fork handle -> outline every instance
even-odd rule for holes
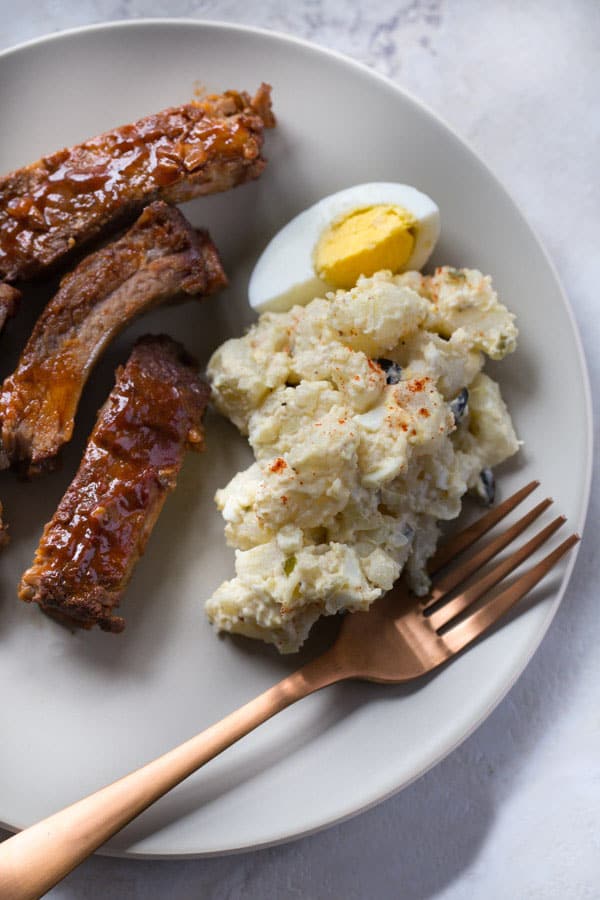
[[[295,672],[206,730],[139,769],[9,838],[0,845],[0,900],[36,900],[49,890],[104,843],[161,797],[199,768],[261,724],[288,706],[319,689],[348,677],[330,650]]]

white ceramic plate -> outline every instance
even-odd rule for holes
[[[354,183],[384,180],[410,182],[437,200],[444,224],[435,262],[474,266],[492,274],[501,296],[517,314],[522,335],[518,353],[495,369],[525,446],[501,477],[502,495],[537,476],[576,529],[583,527],[591,469],[591,422],[587,375],[573,319],[552,266],[515,205],[483,164],[442,122],[391,83],[351,61],[296,40],[249,29],[194,22],[154,21],[94,27],[39,40],[0,55],[1,172],[17,167],[55,149],[187,99],[198,82],[215,91],[232,87],[253,90],[262,79],[271,82],[279,125],[267,140],[268,167],[261,180],[227,194],[192,202],[185,210],[194,223],[208,226],[223,254],[232,286],[217,299],[152,314],[121,337],[103,361],[89,385],[62,471],[26,485],[3,473],[0,489],[13,540],[0,559],[0,682],[2,689],[0,740],[0,820],[13,829],[25,826],[151,759],[226,714],[296,667],[300,658],[282,658],[263,644],[215,637],[203,614],[203,601],[232,570],[232,554],[225,546],[212,494],[250,457],[244,442],[229,424],[209,418],[207,454],[187,460],[176,494],[168,501],[123,603],[128,628],[121,636],[83,632],[72,635],[14,598],[17,579],[30,562],[40,532],[74,472],[97,408],[110,388],[115,364],[124,358],[135,334],[166,329],[204,360],[223,338],[240,333],[251,317],[244,298],[250,268],[266,241],[292,216],[322,196]],[[575,554],[542,586],[535,605],[424,685],[409,689],[360,684],[333,687],[283,713],[194,776],[110,842],[108,853],[137,855],[200,855],[258,846],[293,838],[355,813],[403,787],[448,753],[489,714],[523,669],[544,634],[559,603]],[[3,370],[9,371],[48,289],[32,291],[19,317],[2,337]],[[331,631],[326,622],[301,658],[313,655]]]

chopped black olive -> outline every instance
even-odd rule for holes
[[[489,506],[493,504],[495,496],[495,478],[491,468],[484,468],[481,472],[476,487],[476,493],[485,504]]]
[[[466,411],[468,403],[469,395],[467,388],[465,386],[459,393],[450,403],[450,408],[454,418],[455,424],[458,426]]]
[[[390,385],[394,385],[400,382],[402,370],[400,366],[395,362],[386,358],[378,358],[376,361],[386,375],[386,382]]]

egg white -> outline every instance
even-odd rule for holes
[[[317,276],[313,266],[313,254],[321,234],[333,222],[356,210],[379,204],[397,205],[409,211],[415,219],[415,243],[412,253],[401,271],[421,269],[429,258],[439,237],[440,227],[439,209],[432,199],[412,186],[393,183],[378,182],[359,185],[343,190],[324,198],[295,217],[274,236],[257,261],[249,281],[249,303],[257,311],[286,311],[296,304],[305,304],[331,290],[331,286]]]

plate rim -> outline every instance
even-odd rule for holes
[[[185,27],[202,30],[229,31],[239,34],[250,34],[296,46],[337,62],[379,82],[398,94],[443,128],[469,155],[471,162],[480,166],[511,205],[537,246],[554,281],[571,326],[581,376],[585,414],[585,444],[586,462],[582,485],[582,503],[580,520],[573,525],[582,534],[589,509],[593,473],[594,425],[590,375],[578,324],[573,308],[556,266],[540,236],[511,193],[478,151],[437,112],[411,91],[372,67],[337,50],[291,34],[268,28],[214,19],[163,16],[159,17],[146,17],[91,23],[41,35],[0,50],[0,67],[4,59],[35,47],[93,32],[109,32],[119,29],[153,29]],[[286,833],[277,838],[249,842],[220,850],[159,853],[103,847],[96,851],[101,856],[126,859],[147,859],[162,860],[214,858],[274,847],[310,836],[371,809],[413,784],[452,753],[479,728],[507,695],[523,673],[544,639],[570,582],[581,546],[580,541],[569,555],[561,583],[548,604],[548,611],[533,640],[513,662],[511,676],[501,687],[478,717],[451,745],[447,745],[423,768],[400,784],[391,785],[380,791],[371,799],[321,820],[314,826]],[[21,829],[0,820],[0,826],[13,833]]]

